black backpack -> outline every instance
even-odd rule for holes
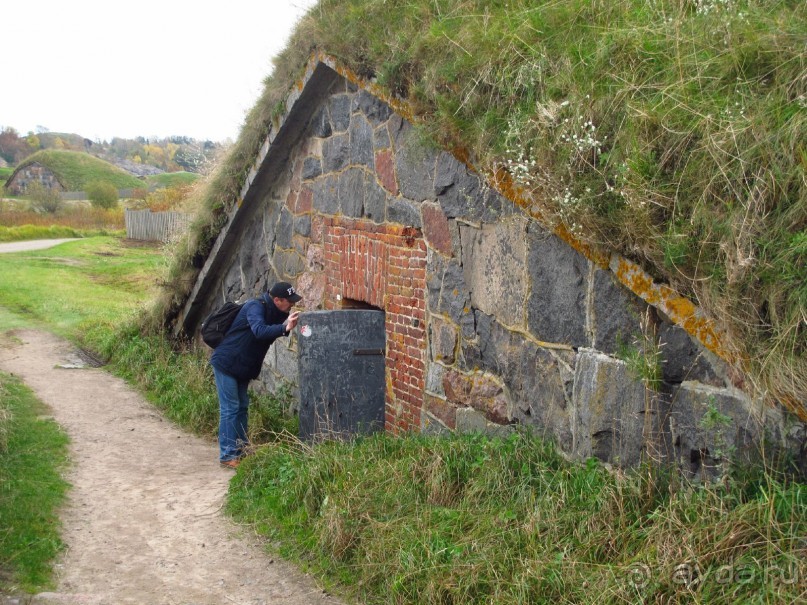
[[[221,306],[210,313],[201,324],[200,333],[203,341],[211,348],[216,348],[222,341],[237,315],[245,303],[228,301]]]

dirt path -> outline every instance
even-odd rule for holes
[[[52,335],[36,331],[18,331],[0,341],[0,369],[18,376],[52,409],[53,415],[70,436],[72,465],[66,479],[73,485],[63,517],[63,537],[68,547],[57,568],[58,592],[38,594],[33,603],[176,605],[276,604],[283,605],[318,604],[339,605],[337,599],[328,595],[295,568],[264,553],[256,541],[222,516],[220,511],[232,472],[218,466],[216,445],[182,432],[121,380],[100,369],[73,367],[82,364],[77,351],[68,343]]]
[[[29,240],[14,242],[0,243],[0,253],[27,251],[46,249],[70,241],[76,241],[77,238],[64,238],[62,239],[36,240]]]

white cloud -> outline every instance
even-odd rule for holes
[[[0,126],[14,128],[22,134],[42,126],[53,132],[71,132],[93,139],[101,139],[180,135],[219,141],[237,138],[246,113],[255,103],[272,68],[271,59],[283,49],[296,22],[317,0],[264,1],[232,0],[218,4],[186,0],[142,0],[132,5],[99,0],[40,0],[36,2],[13,2],[3,7],[3,52],[0,59]]]

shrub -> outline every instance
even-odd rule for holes
[[[86,191],[88,198],[93,206],[108,209],[114,208],[118,202],[118,192],[116,187],[111,183],[100,181],[93,181],[86,186]]]
[[[27,186],[26,194],[29,200],[31,209],[39,213],[56,214],[63,206],[63,201],[59,192],[46,187],[37,181]]]
[[[141,187],[132,189],[131,199],[143,202],[148,198],[149,192],[148,187]]]
[[[179,210],[187,198],[190,192],[190,187],[183,186],[173,187],[159,189],[149,194],[145,201],[147,207],[154,212],[173,211]]]

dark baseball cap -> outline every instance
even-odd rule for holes
[[[269,291],[270,296],[288,300],[293,303],[299,302],[302,298],[295,290],[291,284],[287,282],[276,282]]]

